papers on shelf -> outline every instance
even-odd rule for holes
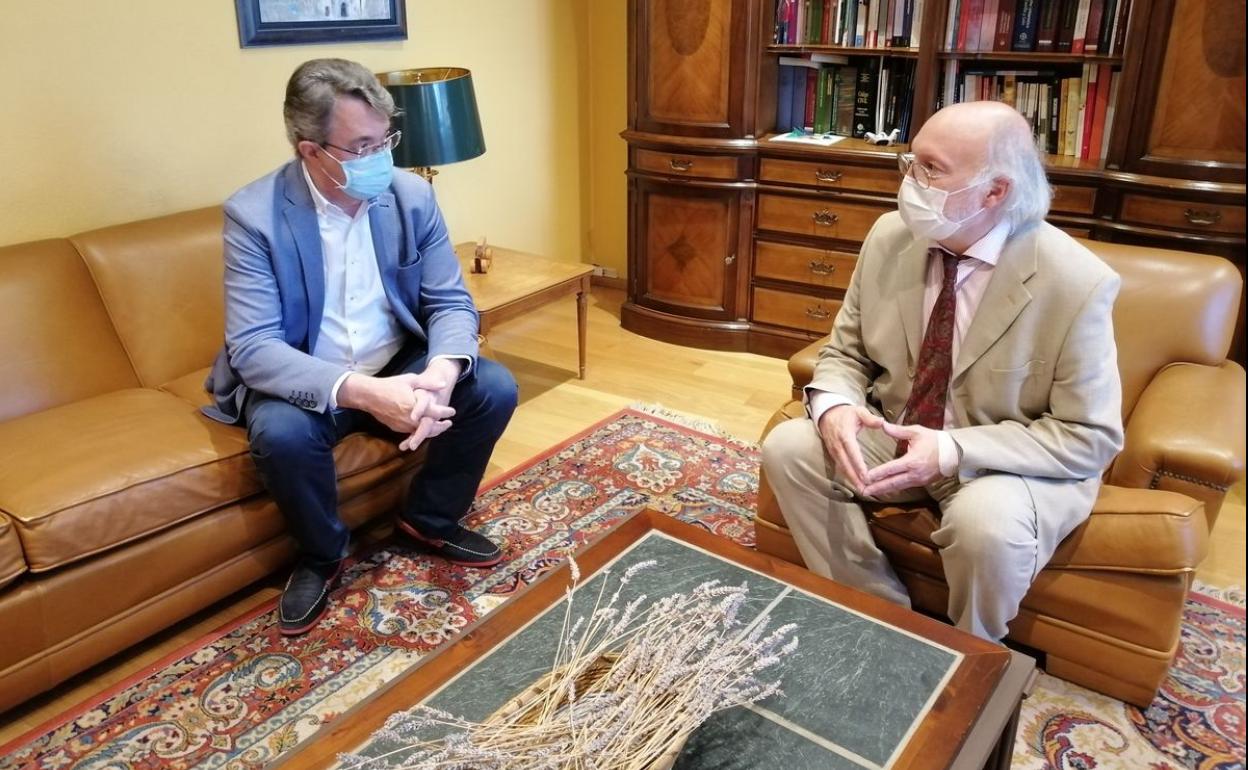
[[[768,141],[777,142],[788,142],[821,146],[829,146],[847,138],[843,136],[828,134],[808,134],[798,131],[792,131],[788,133],[774,136]]]

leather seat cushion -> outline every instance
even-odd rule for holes
[[[1166,575],[1188,572],[1200,561],[1207,547],[1202,504],[1185,495],[1157,490],[1127,489],[1106,485],[1101,488],[1092,514],[1087,521],[1064,539],[1048,564],[1048,569],[1080,569]],[[893,556],[890,546],[906,544],[899,557],[912,562],[911,567],[925,574],[940,576],[939,555],[930,535],[940,525],[936,509],[919,506],[895,507],[880,506],[870,522],[881,546]],[[893,536],[884,540],[879,537],[881,530]]]
[[[27,570],[25,560],[17,530],[12,519],[0,513],[0,588],[15,579]]]
[[[245,431],[204,418],[195,406],[169,393],[146,389],[126,389],[0,423],[0,510],[11,518],[20,537],[27,566],[33,572],[43,572],[110,549],[225,505],[261,492],[261,484],[248,451]],[[397,444],[359,433],[342,441],[335,450],[339,478],[361,472],[396,457]]]
[[[204,388],[205,381],[212,367],[204,367],[161,385],[160,389],[170,393],[198,407],[212,404],[212,397]]]

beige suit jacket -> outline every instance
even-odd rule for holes
[[[1008,240],[953,364],[950,398],[958,427],[949,431],[963,453],[958,471],[962,481],[995,472],[1058,480],[1097,479],[1122,447],[1121,392],[1111,314],[1120,283],[1118,276],[1098,258],[1060,230],[1044,223]],[[821,351],[810,388],[841,394],[859,404],[870,404],[893,422],[901,416],[910,393],[920,348],[928,243],[914,238],[895,211],[878,219],[866,239],[829,343]]]

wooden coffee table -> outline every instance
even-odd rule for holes
[[[566,296],[576,295],[579,378],[584,380],[586,368],[587,321],[586,316],[592,266],[581,263],[561,261],[492,245],[493,261],[488,273],[480,274],[472,272],[475,243],[462,243],[455,246],[467,287],[474,300],[480,316],[480,333],[486,340],[494,326]]]
[[[640,592],[653,599],[717,578],[733,586],[747,580],[751,598],[741,611],[745,621],[767,607],[773,628],[789,621],[798,624],[799,648],[776,669],[787,695],[717,713],[691,736],[678,763],[681,768],[746,768],[779,767],[792,770],[1009,767],[1019,704],[1034,671],[1032,659],[971,636],[946,625],[820,577],[797,566],[748,549],[658,512],[644,511],[628,519],[576,554],[583,582],[577,593],[593,600],[604,568],[610,566],[616,578],[628,565],[648,558],[659,561],[657,568],[639,573],[622,590],[621,605]],[[564,612],[561,602],[570,577],[566,564],[523,591],[378,693],[338,719],[288,757],[281,767],[327,767],[342,750],[376,755],[395,747],[371,736],[388,715],[422,702],[479,721],[548,670]]]

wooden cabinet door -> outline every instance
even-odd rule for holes
[[[1140,77],[1134,100],[1125,90],[1119,97],[1119,114],[1131,120],[1124,164],[1125,170],[1154,175],[1204,181],[1245,182],[1245,0],[1154,0],[1149,14],[1133,15],[1130,27],[1137,47],[1129,56]],[[1132,85],[1128,77],[1123,87]]]
[[[752,70],[748,46],[756,3],[745,0],[631,0],[632,14],[630,57],[634,77],[630,80],[632,115],[631,125],[640,131],[677,135],[734,138],[746,135],[747,86]]]
[[[634,184],[630,271],[631,299],[639,305],[682,316],[731,321],[738,317],[738,250],[741,243],[741,194],[737,189],[666,184],[638,178]]]

